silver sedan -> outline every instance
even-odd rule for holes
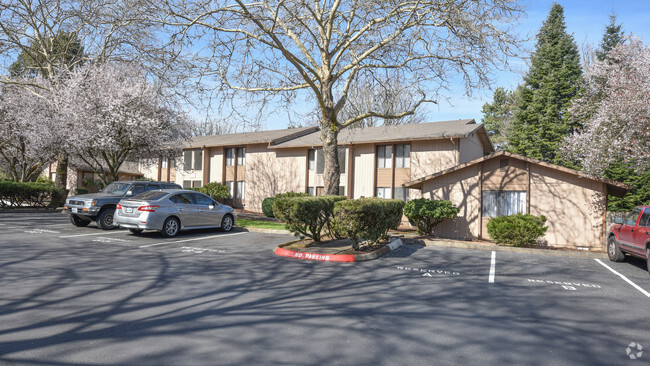
[[[146,192],[130,198],[121,200],[117,206],[114,216],[114,225],[124,228],[128,228],[133,234],[138,234],[145,230],[157,230],[165,237],[173,237],[181,230],[205,228],[219,228],[225,231],[230,231],[235,224],[236,214],[231,207],[217,202],[207,195],[195,191],[175,189],[165,189]]]

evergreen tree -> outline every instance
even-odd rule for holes
[[[537,36],[536,48],[531,58],[531,66],[520,89],[520,97],[518,98],[512,126],[508,134],[508,151],[557,164],[573,167],[572,163],[557,152],[564,137],[571,133],[579,126],[572,122],[567,111],[573,99],[579,94],[582,83],[582,73],[578,48],[572,36],[566,32],[563,7],[555,2]]]
[[[624,35],[622,29],[622,24],[616,24],[616,14],[612,11],[609,17],[610,19],[610,24],[605,27],[605,31],[598,50],[596,50],[596,56],[599,61],[606,60],[607,56],[611,49],[624,42]]]
[[[62,32],[54,36],[47,38],[33,40],[28,48],[23,49],[18,56],[16,61],[12,63],[9,70],[12,77],[33,77],[40,75],[49,80],[53,78],[55,72],[62,70],[70,71],[75,67],[80,66],[85,57],[84,48],[76,33],[72,32]]]
[[[485,103],[482,108],[483,117],[482,121],[491,140],[494,144],[497,150],[503,150],[507,148],[507,132],[512,122],[515,99],[516,92],[510,91],[502,87],[498,87],[494,92],[493,103]]]

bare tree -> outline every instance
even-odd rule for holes
[[[318,106],[321,137],[326,158],[324,176],[327,194],[337,194],[340,177],[337,142],[339,131],[370,118],[393,120],[413,115],[423,103],[434,102],[452,78],[463,78],[468,95],[475,88],[488,85],[490,72],[502,65],[518,51],[518,40],[510,27],[523,14],[518,0],[395,0],[342,1],[338,0],[262,0],[258,1],[168,0],[160,3],[156,20],[163,22],[175,41],[183,41],[182,45],[202,46],[194,54],[193,64],[201,71],[196,77],[210,80],[221,94],[266,104],[275,99],[289,104],[294,101],[310,100]],[[351,92],[359,87],[358,81],[364,78],[383,82],[396,78],[416,91],[413,101],[393,110],[363,110],[343,116],[342,112],[348,103]],[[248,93],[244,98],[238,92]]]

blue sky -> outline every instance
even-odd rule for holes
[[[647,45],[650,40],[650,0],[573,0],[569,1],[557,1],[564,7],[567,31],[572,34],[579,48],[585,43],[591,43],[596,47],[602,38],[604,28],[609,22],[609,16],[613,8],[617,16],[617,23],[623,23],[623,29],[626,34],[633,33],[643,38]],[[445,95],[450,98],[451,106],[447,101],[442,101],[437,105],[428,106],[427,121],[440,121],[473,118],[479,123],[482,117],[481,110],[484,103],[492,101],[492,90],[488,89],[475,91],[472,99],[464,98],[464,89],[461,83],[452,85],[451,90]],[[550,8],[554,1],[527,1],[527,18],[523,19],[518,29],[520,34],[532,40],[525,47],[531,51],[534,47],[534,37],[548,15]],[[513,60],[511,66],[515,71],[501,72],[494,75],[493,89],[499,86],[514,89],[521,82],[522,76],[529,68],[523,60]],[[270,116],[266,123],[266,129],[277,129],[286,128],[286,117],[280,114]]]

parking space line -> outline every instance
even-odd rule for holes
[[[613,269],[604,263],[599,259],[595,259],[595,261],[596,261],[603,266],[613,273],[619,276],[620,277],[639,291],[645,295],[645,296],[650,297],[650,293],[639,286],[633,282],[623,275]]]
[[[127,233],[127,231],[125,230],[118,230],[114,231],[103,231],[99,233],[82,234],[59,236],[59,238],[65,238],[80,237],[89,236],[104,235],[120,233]]]
[[[489,276],[489,283],[494,283],[495,281],[495,267],[496,255],[496,251],[492,251],[491,256],[491,262]]]
[[[71,224],[70,223],[66,223],[64,224],[48,225],[45,226],[50,227],[56,227],[67,226],[71,226]]]
[[[189,239],[176,241],[168,242],[164,242],[151,244],[140,246],[138,247],[140,248],[144,248],[156,246],[173,244],[186,242],[199,240],[206,239],[222,237],[229,236],[244,234],[246,234],[246,232],[239,232],[241,233],[222,234],[204,237]]]

